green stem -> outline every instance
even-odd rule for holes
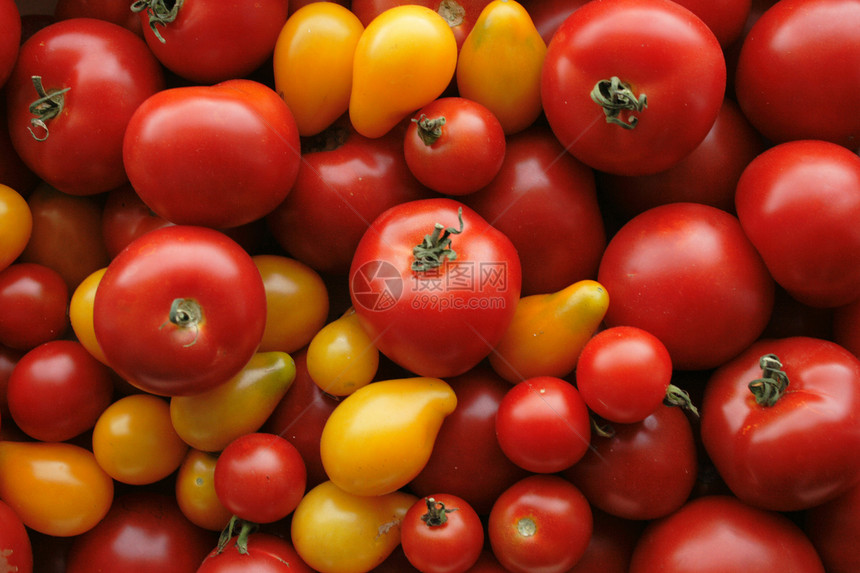
[[[175,20],[184,1],[185,0],[135,0],[131,5],[131,11],[137,13],[145,10],[148,15],[148,23],[153,33],[161,43],[167,43],[161,35],[157,28],[158,25],[165,26]]]
[[[35,75],[30,77],[39,98],[29,105],[29,110],[35,117],[30,120],[32,127],[28,128],[33,138],[39,141],[45,141],[49,135],[49,130],[46,122],[56,117],[62,112],[64,104],[64,94],[68,92],[71,88],[66,88],[59,90],[46,91],[42,82],[42,76]],[[34,128],[44,131],[44,136],[37,136],[33,129]]]
[[[759,362],[762,373],[761,377],[749,383],[749,389],[753,394],[757,403],[762,406],[769,407],[774,405],[785,392],[789,384],[789,380],[786,374],[782,369],[782,364],[776,355],[772,354],[768,354],[761,357]]]
[[[436,501],[433,497],[427,497],[425,500],[427,507],[427,512],[421,518],[429,528],[442,525],[447,521],[447,514],[458,510],[458,508],[448,508],[441,502]]]
[[[628,129],[634,129],[638,123],[639,118],[632,113],[628,114],[627,122],[621,118],[621,111],[627,111],[641,113],[647,106],[647,94],[640,94],[637,98],[628,83],[622,82],[618,77],[614,76],[607,80],[603,79],[597,82],[590,95],[592,100],[603,108],[605,115],[606,122]]]
[[[418,119],[412,119],[412,122],[417,123],[417,134],[425,145],[430,146],[434,144],[441,136],[442,132],[442,127],[446,122],[445,116],[432,119],[428,118],[425,114],[421,114]]]
[[[670,384],[667,389],[666,395],[664,398],[663,403],[668,406],[677,406],[699,418],[699,411],[693,403],[688,392],[672,384]]]
[[[423,272],[437,268],[446,260],[455,260],[458,254],[450,248],[451,242],[450,234],[460,234],[463,230],[462,207],[458,209],[459,229],[451,227],[446,228],[440,223],[435,224],[433,232],[425,236],[421,244],[417,245],[413,248],[414,259],[411,266],[412,271]]]
[[[226,549],[229,542],[235,535],[236,539],[235,546],[240,554],[244,555],[248,553],[247,545],[249,536],[259,528],[258,524],[244,520],[233,515],[225,528],[221,531],[217,546],[217,553],[221,553]]]

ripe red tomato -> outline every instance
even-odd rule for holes
[[[721,477],[736,496],[748,504],[776,511],[801,510],[823,503],[845,492],[860,480],[860,457],[844,454],[860,449],[860,359],[831,341],[804,337],[758,341],[738,356],[717,369],[707,383],[701,409],[701,433],[704,446]]]
[[[448,195],[465,195],[476,191],[490,183],[502,167],[506,146],[505,133],[497,117],[482,104],[460,97],[449,97],[437,99],[420,109],[413,117],[406,131],[404,142],[404,153],[406,162],[410,170],[422,184],[438,192]]]
[[[124,27],[140,36],[143,34],[140,17],[130,9],[126,2],[116,2],[112,0],[56,0],[53,16],[55,20],[63,20],[82,17],[102,19]]]
[[[69,440],[93,428],[101,413],[112,401],[114,386],[110,369],[95,358],[78,341],[64,340],[53,340],[38,346],[26,353],[18,362],[9,379],[7,390],[8,407],[15,424],[28,435],[40,441],[64,441]]]
[[[527,10],[536,28],[547,45],[549,44],[554,34],[567,17],[589,0],[523,0],[522,4]]]
[[[246,573],[250,571],[257,573],[313,573],[313,570],[304,563],[295,550],[290,542],[273,534],[262,532],[250,533],[247,542],[247,553],[240,553],[235,546],[236,538],[231,539],[223,550],[212,549],[195,573]]]
[[[661,405],[645,420],[631,424],[611,424],[611,436],[594,436],[589,452],[577,463],[562,474],[580,489],[592,505],[612,515],[626,519],[643,520],[665,516],[681,507],[689,497],[695,485],[698,471],[696,444],[691,426],[684,411],[677,407]]]
[[[0,501],[0,549],[0,565],[7,571],[23,573],[32,573],[34,557],[30,537],[31,533],[26,528],[14,510],[5,501]]]
[[[764,264],[735,217],[714,207],[691,203],[673,203],[652,208],[631,219],[611,239],[603,255],[598,273],[598,280],[613,297],[604,320],[608,326],[633,325],[649,332],[666,344],[675,369],[692,370],[716,367],[742,351],[760,335],[767,323],[773,306],[774,283]]]
[[[140,197],[154,212],[173,223],[225,228],[238,226],[263,217],[284,200],[296,179],[300,160],[300,146],[297,126],[290,110],[274,90],[257,81],[236,79],[209,86],[187,86],[163,90],[149,98],[136,109],[128,124],[123,145],[123,161],[131,184]]]
[[[522,296],[557,292],[580,280],[594,278],[607,240],[602,214],[597,198],[594,172],[571,155],[564,153],[564,149],[546,125],[538,124],[507,138],[505,161],[495,179],[483,189],[463,197],[463,201],[508,237],[519,252],[523,273]]]
[[[628,573],[631,557],[642,530],[644,522],[619,518],[592,507],[593,519],[593,532],[587,549],[584,555],[568,573]]]
[[[78,18],[56,22],[38,31],[21,46],[18,62],[6,85],[8,124],[14,148],[28,167],[42,179],[59,190],[76,195],[91,195],[115,188],[127,180],[122,159],[123,135],[133,112],[148,97],[164,88],[163,70],[139,36],[118,25],[100,19]],[[32,110],[31,105],[41,100]]]
[[[237,518],[256,523],[270,523],[284,518],[294,510],[305,492],[307,472],[300,453],[292,443],[277,435],[260,432],[254,432],[237,437],[221,452],[216,463],[213,479],[214,488],[219,501]]]
[[[0,87],[3,87],[11,74],[18,56],[22,34],[22,24],[21,15],[17,5],[14,0],[1,0],[0,5]]]
[[[547,573],[565,573],[583,557],[593,531],[593,517],[588,502],[576,486],[556,475],[537,474],[525,478],[514,484],[499,496],[489,516],[487,528],[489,541],[495,556],[508,571],[519,573],[539,571]]]
[[[856,93],[860,88],[860,75],[847,71],[860,69],[860,52],[858,48],[856,31],[860,25],[860,5],[854,0],[791,0],[774,3],[754,23],[741,46],[734,83],[737,100],[748,119],[769,140],[778,143],[793,140],[813,139],[829,141],[856,151],[860,137],[860,114],[848,113],[838,105],[832,105],[833,93]],[[774,98],[770,94],[790,94],[790,97]]]
[[[419,499],[411,506],[403,518],[401,526],[401,547],[408,561],[422,573],[463,573],[476,563],[483,549],[484,539],[483,525],[476,511],[464,499],[449,494],[439,493]]]
[[[551,376],[539,376],[522,381],[510,388],[499,405],[495,425],[498,442],[505,455],[519,466],[533,473],[554,473],[564,470],[579,461],[588,449],[591,441],[591,429],[588,408],[574,385],[563,379]]]
[[[69,325],[67,310],[70,296],[68,288],[61,275],[48,267],[35,263],[14,263],[0,271],[0,344],[16,350],[29,350],[45,342],[59,338],[65,333]]]
[[[735,197],[738,217],[745,233],[760,254],[774,279],[797,300],[814,307],[835,307],[850,303],[860,298],[860,236],[856,231],[856,221],[860,214],[860,156],[834,143],[812,140],[788,142],[774,146],[752,160],[740,176]]]
[[[860,542],[860,485],[856,485],[847,492],[830,501],[810,509],[804,513],[803,527],[822,559],[828,573],[850,573],[860,569],[860,555],[852,549]]]
[[[578,360],[575,374],[577,387],[584,401],[593,412],[610,422],[632,423],[641,421],[653,413],[665,398],[673,374],[671,358],[664,344],[652,334],[639,328],[626,326],[618,326],[603,330],[592,337],[583,348]]]
[[[752,573],[766,573],[774,571],[790,571],[794,573],[824,573],[824,568],[810,541],[797,526],[785,516],[750,507],[730,496],[706,496],[692,501],[673,514],[649,524],[638,541],[631,560],[630,573],[651,573],[658,570],[667,573],[722,573],[728,571],[742,571]]]
[[[103,241],[111,259],[136,238],[148,231],[174,224],[153,212],[140,198],[130,185],[124,185],[107,193],[102,211],[101,228]]]
[[[464,373],[488,355],[504,333],[513,316],[520,295],[521,271],[518,255],[510,240],[468,207],[446,197],[402,203],[390,208],[373,221],[356,248],[349,274],[351,300],[361,322],[379,350],[394,362],[419,376],[446,377]]]
[[[589,3],[574,11],[559,27],[548,47],[541,79],[541,95],[546,118],[562,145],[577,158],[596,169],[616,174],[637,175],[659,172],[672,166],[696,148],[711,129],[721,106],[726,86],[726,67],[720,43],[704,22],[687,9],[669,0],[611,0]]]
[[[223,233],[203,227],[176,225],[153,230],[136,239],[109,264],[96,292],[93,305],[93,322],[95,335],[111,367],[132,384],[152,393],[171,396],[197,393],[226,381],[242,369],[257,349],[263,335],[266,317],[265,290],[261,276],[250,255]]]

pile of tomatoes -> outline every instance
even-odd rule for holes
[[[289,0],[58,0],[40,14],[0,0],[0,522],[0,571],[200,573],[314,571],[637,573],[743,572],[856,573],[860,565],[860,231],[860,116],[849,95],[860,91],[859,0],[423,0]]]

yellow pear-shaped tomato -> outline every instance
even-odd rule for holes
[[[209,452],[220,451],[236,438],[259,429],[270,415],[293,383],[296,373],[295,363],[290,355],[283,352],[257,352],[241,371],[227,382],[200,394],[172,397],[170,401],[170,417],[176,432],[182,440],[193,448]]]
[[[346,396],[371,382],[376,375],[379,361],[379,352],[372,340],[362,326],[354,309],[350,308],[345,314],[326,325],[314,336],[307,349],[307,367],[309,376],[324,392],[336,396]]]
[[[275,45],[273,57],[275,87],[293,113],[301,136],[309,136],[320,133],[348,110],[352,81],[352,70],[355,47],[364,29],[359,19],[348,8],[333,2],[314,2],[301,7],[292,14],[283,27]]]
[[[524,7],[513,0],[494,0],[484,8],[460,50],[456,76],[458,89],[461,96],[482,104],[493,112],[499,120],[506,134],[511,134],[522,130],[531,125],[541,113],[540,77],[547,46]]]
[[[97,524],[107,513],[111,505],[114,492],[114,481],[99,465],[91,452],[79,446],[68,443],[40,442],[21,442],[1,441],[0,446],[0,497],[13,509],[27,527],[50,536],[66,537],[82,534]]]
[[[72,328],[79,342],[97,359],[107,365],[107,360],[101,347],[95,336],[93,322],[93,307],[96,290],[107,268],[103,267],[88,275],[75,289],[70,299],[69,312],[69,317]]]
[[[347,492],[358,495],[382,495],[401,488],[414,478],[427,463],[443,420],[456,406],[456,395],[450,386],[439,378],[415,377],[374,382],[355,391],[338,404],[329,416],[321,434],[320,451],[323,467],[331,481]]]
[[[562,377],[573,371],[583,347],[600,325],[608,309],[609,295],[601,284],[592,280],[581,280],[555,293],[530,295],[520,299],[510,326],[489,358],[492,368],[507,381],[514,383],[537,376],[551,376]]]
[[[373,569],[384,561],[400,543],[402,521],[410,506],[418,500],[416,496],[399,491],[377,496],[359,496],[344,491],[330,481],[325,481],[308,491],[293,513],[291,524],[291,537],[294,547],[306,564],[322,573],[363,573]]]
[[[436,99],[451,83],[457,64],[457,42],[449,25],[437,12],[421,5],[400,5],[386,10],[373,19],[361,35],[355,50],[352,90],[349,105],[350,120],[358,133],[369,138],[381,137],[414,111]]]

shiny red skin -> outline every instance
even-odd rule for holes
[[[231,539],[224,551],[212,550],[195,573],[246,573],[250,571],[257,573],[313,573],[313,570],[302,561],[289,541],[271,534],[262,532],[255,532],[249,536],[247,546],[248,554],[241,554],[235,545],[236,538]]]
[[[59,338],[65,333],[69,326],[67,311],[69,300],[69,290],[61,275],[47,266],[35,263],[14,263],[0,272],[0,344],[16,350],[29,350],[45,342]]]

